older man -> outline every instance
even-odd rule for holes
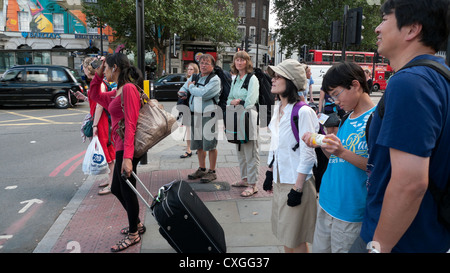
[[[217,157],[217,143],[216,122],[217,118],[215,115],[221,89],[221,81],[219,77],[213,73],[215,64],[214,57],[208,54],[204,54],[199,58],[200,70],[200,75],[195,74],[186,82],[180,90],[182,92],[190,93],[189,102],[189,107],[192,113],[191,126],[191,150],[197,150],[199,164],[199,168],[193,173],[188,175],[188,179],[196,179],[201,178],[200,182],[207,183],[218,178],[215,172]],[[210,167],[208,171],[206,169],[206,152],[209,152],[209,159]]]

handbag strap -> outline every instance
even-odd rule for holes
[[[136,87],[137,91],[140,93],[141,107],[142,108],[144,104],[150,102],[149,98],[142,88],[141,89],[138,85],[131,83],[132,84]],[[124,90],[123,86],[121,87],[122,91],[120,95],[121,97],[121,105],[123,113],[125,113],[124,110],[124,101],[123,96]]]

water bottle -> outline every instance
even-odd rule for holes
[[[313,145],[317,145],[322,146],[323,142],[323,140],[325,137],[325,135],[314,133],[311,136]]]

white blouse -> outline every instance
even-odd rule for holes
[[[273,115],[269,127],[271,134],[271,139],[270,150],[268,158],[268,165],[274,159],[273,167],[274,181],[278,183],[295,184],[299,173],[308,174],[307,179],[311,178],[313,165],[316,163],[316,155],[314,149],[307,146],[300,138],[307,132],[318,132],[319,128],[319,122],[316,113],[308,106],[301,107],[299,111],[299,147],[294,151],[292,149],[297,143],[291,127],[291,115],[294,104],[289,104],[285,106],[283,116],[279,120],[279,109],[282,102],[278,102],[275,106]],[[277,171],[279,173],[280,181],[278,181]]]

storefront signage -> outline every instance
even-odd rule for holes
[[[47,33],[29,32],[22,32],[22,36],[25,38],[36,38],[53,39],[61,39],[61,37],[59,33]]]
[[[83,39],[94,40],[103,38],[103,40],[108,40],[108,35],[103,35],[87,34],[75,34],[75,39]]]

